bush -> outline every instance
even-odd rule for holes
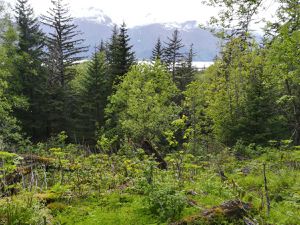
[[[15,224],[22,224],[27,225],[25,224],[35,225],[44,224],[45,220],[49,222],[49,212],[34,198],[30,195],[19,195],[16,197],[8,198],[0,200],[0,224],[14,225]]]
[[[184,195],[173,187],[161,187],[155,186],[157,187],[153,187],[149,190],[148,197],[149,208],[151,212],[152,213],[158,216],[161,220],[165,220],[169,219],[171,220],[178,219],[180,216],[186,205],[186,200]]]
[[[253,143],[248,145],[244,145],[246,144],[241,140],[238,140],[233,148],[234,153],[237,157],[241,157],[250,158],[256,157],[266,152],[267,150],[267,148],[264,148],[260,146]]]

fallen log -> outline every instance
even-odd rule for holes
[[[202,214],[203,217],[207,219],[212,219],[220,215],[229,218],[238,218],[236,219],[242,218],[245,213],[250,210],[252,206],[248,203],[245,203],[239,200],[230,200],[232,201],[227,201],[223,203],[219,206],[212,207],[211,209],[205,210]]]
[[[250,210],[252,209],[252,205],[248,203],[245,203],[239,200],[230,200],[232,201],[227,201],[218,206],[215,206],[209,209],[203,211],[196,215],[191,216],[184,219],[180,221],[173,223],[169,224],[172,225],[186,225],[197,224],[197,222],[205,222],[205,224],[215,224],[216,220],[221,218],[225,221],[230,221],[230,222],[242,220],[243,221],[247,224],[256,224],[256,223],[245,217]]]
[[[4,177],[4,182],[0,183],[0,195],[6,194],[11,195],[16,194],[14,193],[19,192],[14,188],[10,188],[10,193],[5,193],[5,187],[18,183],[23,179],[21,178],[31,173],[33,169],[40,165],[44,165],[46,168],[46,170],[53,166],[54,169],[54,165],[55,159],[46,157],[43,157],[35,155],[20,155],[22,158],[20,166],[16,168],[14,172],[9,174]]]

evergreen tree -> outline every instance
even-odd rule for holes
[[[181,49],[185,46],[182,44],[182,40],[179,35],[179,31],[176,29],[173,33],[171,38],[168,37],[168,42],[164,43],[166,44],[165,50],[164,48],[163,62],[165,62],[172,74],[173,79],[175,83],[177,83],[175,75],[176,75],[176,71],[178,63],[180,63],[182,60],[184,55],[183,54],[181,51]]]
[[[106,92],[106,81],[108,73],[108,66],[106,60],[105,52],[99,49],[95,51],[95,52],[90,63],[89,62],[87,73],[82,82],[82,90],[83,88],[81,99],[81,112],[80,114],[81,120],[79,124],[80,135],[87,143],[92,144],[96,144],[96,134],[97,128],[104,125],[104,109],[106,105],[107,99]]]
[[[162,45],[160,38],[158,38],[154,48],[152,51],[152,53],[151,60],[154,61],[158,60],[162,60],[163,56],[163,51],[164,53]]]
[[[111,37],[107,45],[107,57],[109,64],[109,75],[110,73],[109,79],[109,83],[110,89],[107,91],[109,92],[108,94],[109,96],[112,92],[113,85],[115,80],[117,79],[117,75],[119,74],[118,65],[117,67],[118,57],[118,39],[119,31],[116,25],[113,28]]]
[[[193,58],[195,55],[194,51],[193,50],[193,45],[191,45],[190,48],[189,52],[182,62],[181,63],[179,68],[178,68],[176,73],[175,76],[178,83],[178,88],[182,91],[186,90],[187,85],[191,83],[194,79],[194,78],[196,71],[192,64],[193,62]]]
[[[17,49],[19,57],[15,65],[16,71],[15,78],[19,83],[19,94],[25,96],[29,104],[27,110],[21,110],[16,112],[17,117],[21,122],[24,130],[30,137],[39,138],[46,134],[43,131],[45,126],[44,121],[44,94],[46,77],[45,76],[45,71],[42,65],[43,59],[43,46],[44,36],[39,26],[38,20],[34,17],[32,9],[27,0],[18,0],[15,8],[18,34],[18,44]]]
[[[132,50],[132,45],[129,44],[130,40],[129,35],[128,37],[126,25],[127,24],[123,23],[118,31],[117,27],[115,25],[113,32],[109,45],[109,49],[108,58],[110,66],[111,75],[111,79],[114,84],[118,84],[119,83],[121,78],[129,71],[130,67],[134,64],[135,60],[134,52]]]
[[[71,68],[75,63],[85,58],[80,54],[87,51],[87,47],[82,46],[84,39],[76,38],[82,33],[77,30],[77,26],[72,22],[73,18],[69,14],[69,10],[67,5],[63,4],[63,0],[52,0],[52,8],[48,11],[48,15],[44,15],[42,18],[45,25],[46,25],[53,30],[48,34],[47,39],[48,54],[48,58],[52,67],[50,76],[51,82],[63,87],[74,77],[74,72]]]
[[[31,57],[36,58],[41,57],[43,53],[42,49],[44,45],[43,43],[44,41],[44,37],[43,33],[40,28],[38,20],[35,16],[34,18],[34,13],[32,8],[28,2],[28,0],[17,0],[16,6],[15,7],[16,19],[18,27],[18,37],[19,35],[18,43],[19,51],[21,51],[29,54]]]
[[[132,50],[132,48],[133,46],[129,44],[130,40],[130,39],[127,33],[128,32],[125,23],[123,23],[120,28],[120,32],[117,38],[118,46],[118,58],[117,63],[119,71],[118,71],[117,75],[120,77],[124,76],[129,70],[132,65],[134,64],[135,60],[134,53]]]
[[[269,140],[278,140],[279,136],[285,134],[285,127],[283,121],[279,120],[273,105],[274,100],[274,96],[272,96],[273,90],[270,90],[270,88],[266,88],[263,83],[259,76],[260,73],[256,73],[250,78],[248,87],[245,91],[246,94],[245,99],[243,106],[243,116],[239,117],[237,122],[232,128],[232,138],[236,140],[242,140],[244,143],[249,144],[253,143],[260,144],[267,144]]]
[[[83,58],[82,53],[86,51],[88,47],[82,46],[84,40],[77,37],[82,33],[77,30],[77,26],[72,22],[73,18],[69,15],[69,11],[67,5],[63,4],[62,0],[56,0],[52,2],[52,8],[48,11],[48,15],[43,16],[43,23],[48,26],[51,30],[47,37],[47,46],[48,50],[47,55],[48,79],[48,117],[47,126],[48,134],[57,133],[62,131],[68,129],[68,113],[67,109],[68,95],[71,93],[69,89],[68,84],[73,78],[75,74],[74,64]]]

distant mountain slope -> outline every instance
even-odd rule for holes
[[[212,34],[205,30],[199,28],[196,21],[189,21],[182,24],[152,24],[143,26],[135,27],[129,30],[129,34],[132,39],[132,44],[134,45],[138,58],[149,58],[154,45],[158,37],[160,37],[162,41],[166,41],[168,36],[170,38],[173,32],[176,28],[180,31],[180,35],[185,46],[184,52],[188,52],[191,44],[194,44],[194,50],[197,54],[195,58],[196,61],[211,61],[216,56],[217,52],[217,40]]]
[[[194,59],[196,61],[211,61],[214,59],[218,52],[217,38],[207,31],[199,28],[197,21],[189,21],[180,24],[178,23],[157,23],[134,27],[128,29],[128,33],[131,39],[131,44],[133,45],[136,56],[139,60],[146,60],[150,58],[152,50],[159,36],[162,41],[166,41],[168,36],[170,38],[175,28],[179,30],[185,48],[182,52],[188,52],[190,46],[193,42],[196,55]],[[105,41],[110,38],[114,24],[113,21],[100,10],[92,8],[91,11],[91,16],[82,18],[75,18],[74,22],[83,33],[82,37],[86,40],[85,43],[90,46],[89,51],[86,55],[90,57],[96,46],[100,44],[101,40]],[[43,26],[44,31],[47,32],[49,29]]]
[[[128,33],[131,39],[131,43],[134,47],[134,51],[136,52],[136,57],[141,60],[150,58],[152,50],[158,37],[160,37],[162,41],[166,41],[172,34],[173,30],[177,28],[180,32],[181,37],[185,46],[184,52],[188,52],[190,44],[194,43],[194,51],[196,52],[195,61],[212,61],[218,52],[217,43],[217,39],[212,34],[205,30],[199,28],[196,21],[189,21],[182,24],[160,24],[158,23],[134,27],[129,29]],[[99,44],[101,40],[107,41],[110,37],[113,26],[113,22],[107,16],[104,20],[103,17],[90,17],[86,18],[76,18],[75,22],[83,33],[83,38],[86,38],[86,43],[90,46],[89,55],[93,52],[94,47]]]

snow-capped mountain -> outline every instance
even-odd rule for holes
[[[84,20],[93,22],[104,25],[112,26],[114,25],[112,19],[106,15],[103,11],[103,10],[93,7],[90,7],[86,9],[82,9],[79,15],[89,15],[87,16],[79,16],[76,18],[80,18]]]
[[[172,30],[177,29],[181,31],[188,31],[199,27],[199,23],[196,21],[187,21],[183,23],[174,22],[172,23],[162,23],[163,26],[167,29]]]
[[[199,22],[194,21],[189,21],[182,23],[155,23],[129,28],[128,33],[131,39],[131,43],[134,47],[134,51],[136,52],[136,57],[141,60],[148,59],[151,55],[152,50],[159,36],[163,42],[167,41],[167,37],[171,37],[174,29],[178,29],[180,33],[180,36],[185,47],[182,51],[188,52],[190,44],[193,44],[194,50],[196,53],[195,61],[211,61],[218,54],[218,40],[209,32],[198,27]],[[86,42],[90,47],[89,55],[94,51],[94,47],[99,44],[101,40],[105,41],[109,39],[114,24],[111,18],[104,14],[103,11],[95,8],[89,8],[89,13],[83,12],[84,15],[91,15],[89,16],[75,18],[75,22],[83,33],[83,37],[86,41]]]

